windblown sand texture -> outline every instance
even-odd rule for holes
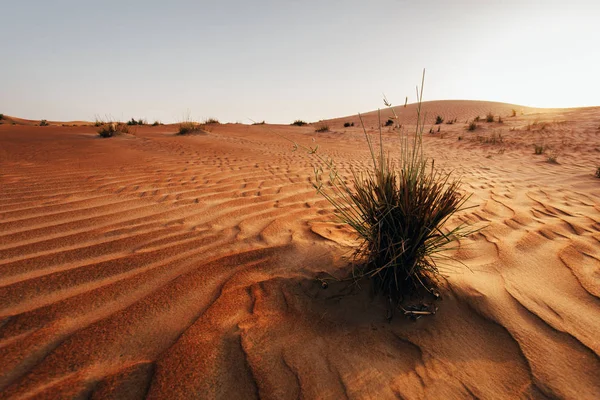
[[[349,229],[333,221],[332,207],[311,188],[313,160],[278,134],[331,155],[345,174],[369,161],[361,128],[343,128],[344,121],[359,123],[356,116],[328,121],[332,132],[314,133],[315,126],[213,125],[205,135],[175,136],[176,126],[134,127],[129,135],[101,140],[93,126],[35,126],[7,116],[0,127],[0,398],[229,399],[346,399],[547,398],[600,399],[600,180],[593,175],[600,162],[600,108],[544,110],[488,102],[442,101],[424,103],[429,131],[437,114],[457,123],[440,125],[441,133],[425,134],[424,147],[438,166],[460,173],[472,207],[449,223],[469,222],[486,228],[467,239],[452,253],[459,261],[444,269],[447,276],[437,314],[412,321],[397,313],[388,323],[385,300],[371,294],[367,284],[357,288],[333,281],[326,290],[315,277],[324,271],[339,276],[347,264],[354,237]],[[467,132],[466,121],[490,111],[503,117],[504,124],[480,122],[477,131]],[[414,130],[415,105],[399,109],[402,127]],[[384,127],[387,148],[392,152],[398,144],[396,134]],[[378,114],[365,114],[368,131],[375,135]],[[533,155],[534,142],[551,146],[545,155]],[[546,162],[548,153],[557,155],[557,163]],[[502,142],[485,140],[501,133]]]

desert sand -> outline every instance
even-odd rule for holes
[[[315,134],[315,126],[250,125],[234,124],[212,125],[205,135],[176,136],[176,125],[134,127],[129,135],[100,139],[94,127],[53,122],[45,127],[6,116],[0,127],[0,399],[90,398],[97,399],[214,399],[345,399],[547,398],[598,399],[600,393],[600,180],[593,175],[600,164],[600,108],[537,109],[492,102],[437,101],[423,103],[427,118],[424,148],[440,167],[456,171],[473,207],[456,215],[449,225],[466,222],[485,227],[450,253],[457,261],[442,268],[445,275],[436,315],[414,321],[398,313],[388,322],[384,298],[373,295],[368,284],[353,286],[332,280],[326,290],[317,278],[346,272],[355,238],[351,230],[336,221],[330,205],[311,186],[314,158],[299,150],[294,152],[288,138],[332,156],[344,174],[368,161],[368,153],[356,115],[327,121],[332,131]],[[505,122],[481,123],[473,133],[466,129],[466,121],[490,111]],[[414,129],[415,105],[398,108],[403,129]],[[398,140],[390,128],[383,128],[387,150],[397,150]],[[364,115],[367,130],[374,135],[378,125],[376,111]],[[548,145],[546,154],[534,155],[534,143]],[[457,123],[434,125],[436,114]],[[391,112],[382,110],[384,122]]]

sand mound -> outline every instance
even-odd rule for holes
[[[600,391],[600,180],[592,175],[600,162],[600,108],[569,110],[528,110],[501,123],[482,123],[475,132],[466,132],[463,119],[491,112],[508,114],[514,106],[480,102],[427,102],[428,115],[441,114],[461,121],[425,138],[425,149],[441,166],[458,170],[475,206],[457,218],[488,226],[462,243],[454,255],[467,266],[446,265],[447,280],[437,315],[412,321],[399,315],[387,322],[385,300],[372,295],[367,285],[356,287],[333,281],[326,290],[315,277],[342,272],[354,239],[350,230],[332,221],[331,207],[311,188],[312,161],[270,130],[312,146],[312,138],[346,171],[368,160],[360,128],[340,128],[345,119],[332,120],[332,132],[314,133],[314,127],[219,125],[203,136],[174,136],[175,127],[141,127],[122,137],[99,139],[95,127],[47,127],[0,125],[0,398],[327,398],[597,398]],[[533,143],[544,143],[547,155],[533,155]],[[390,151],[397,142],[395,134],[386,132]],[[556,164],[545,161],[549,153],[556,154]]]

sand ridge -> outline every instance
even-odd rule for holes
[[[425,151],[441,166],[461,174],[473,208],[454,219],[487,226],[483,231],[461,242],[454,254],[464,265],[446,266],[447,279],[437,315],[414,322],[399,316],[387,322],[385,301],[372,295],[365,284],[358,288],[333,281],[325,291],[315,277],[345,269],[353,240],[350,230],[333,221],[332,207],[312,189],[312,158],[293,148],[285,137],[307,145],[315,143],[336,160],[343,173],[366,163],[368,155],[360,127],[343,128],[353,117],[328,120],[331,132],[315,133],[315,126],[214,125],[206,135],[179,137],[174,126],[138,127],[126,136],[100,140],[93,126],[0,125],[0,398],[399,398],[597,398],[600,388],[600,181],[592,175],[600,162],[600,108],[550,110],[522,108],[511,118],[512,105],[483,102],[424,102],[430,125],[441,132],[425,136]],[[503,116],[504,123],[481,123],[475,132],[467,132],[464,122],[489,111]],[[543,143],[557,158],[557,163],[547,163],[547,155],[533,155],[533,143]],[[411,130],[411,105],[401,111],[401,124]],[[364,115],[369,133],[376,133],[376,112]],[[396,135],[383,127],[387,149],[398,145]],[[456,124],[433,125],[436,114],[458,119]],[[502,141],[489,141],[500,133]]]

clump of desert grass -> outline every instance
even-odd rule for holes
[[[424,127],[421,109],[424,78],[424,72],[421,90],[417,89],[417,123],[414,135],[399,130],[400,146],[397,156],[393,157],[384,147],[382,132],[379,128],[378,143],[368,134],[360,113],[359,116],[370,155],[370,166],[353,169],[350,177],[341,176],[332,159],[319,155],[316,148],[304,148],[316,157],[314,188],[331,203],[340,219],[355,230],[361,243],[356,249],[355,258],[357,262],[352,274],[356,278],[367,278],[373,281],[375,289],[388,298],[391,304],[399,304],[405,298],[423,290],[433,292],[439,281],[440,273],[438,262],[450,258],[441,252],[448,249],[452,242],[471,233],[462,225],[449,229],[444,228],[450,218],[458,212],[465,209],[464,205],[470,196],[461,192],[461,179],[452,177],[452,173],[435,167],[434,161],[425,157],[422,144]],[[394,114],[394,119],[398,118],[390,103],[384,98],[384,103]],[[323,179],[324,171],[328,172],[328,179]]]
[[[257,122],[253,122],[252,125],[265,125],[266,123],[264,119],[263,121]]]
[[[308,124],[308,123],[302,120],[296,120],[290,125],[299,126],[303,126]]]
[[[178,130],[177,134],[180,135],[187,135],[199,133],[205,133],[205,128],[204,130],[205,125],[197,123],[197,122],[189,120],[185,120],[185,121],[180,122],[178,126]]]
[[[354,127],[354,122],[345,122],[343,126],[346,128],[350,127]]]
[[[444,119],[442,116],[438,115],[436,117],[435,124],[438,125],[443,123]]]
[[[4,114],[1,114],[0,112],[0,120],[3,120],[4,118]]]
[[[471,131],[475,131],[478,127],[477,123],[475,123],[479,120],[475,120],[475,119],[469,123],[467,127],[468,130]]]
[[[600,178],[600,166],[598,166],[596,170],[595,175],[598,178]]]
[[[220,124],[220,121],[218,119],[214,118],[207,118],[203,123],[203,125],[215,125]]]
[[[513,117],[516,117],[517,112],[516,109],[512,109],[511,111],[511,115],[509,116]]]
[[[147,123],[147,121],[143,119],[135,120],[134,118],[130,118],[132,119],[127,122],[127,125],[131,126],[140,125],[146,125]]]
[[[329,125],[325,124],[320,124],[315,130],[315,132],[320,133],[329,132],[330,130]]]
[[[163,125],[161,121],[157,120],[150,126],[154,126],[152,127]]]
[[[491,123],[494,122],[494,116],[490,111],[486,116],[486,121],[487,123]]]
[[[103,138],[108,138],[124,134],[129,133],[129,128],[125,123],[117,122],[104,122],[100,125],[100,129],[98,131],[99,136]]]
[[[49,122],[48,124],[47,120],[43,119],[42,121],[41,119],[39,126],[49,126]]]
[[[395,125],[394,124],[394,120],[390,118],[385,122],[385,126],[387,127]]]
[[[542,143],[537,143],[535,144],[534,145],[534,154],[536,155],[540,155],[544,154],[546,150],[546,146]]]

